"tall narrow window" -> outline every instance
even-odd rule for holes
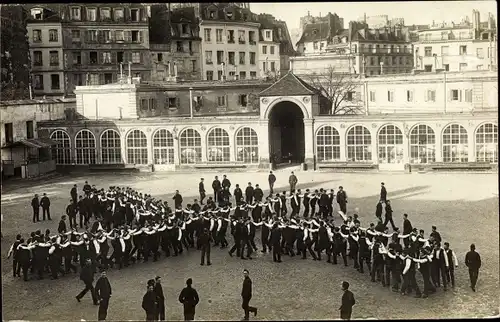
[[[468,162],[468,135],[466,129],[462,126],[458,124],[452,124],[447,126],[443,132],[442,139],[442,144],[443,162]]]
[[[171,132],[165,129],[160,129],[154,134],[153,139],[153,148],[154,164],[174,164],[174,141],[173,136]]]
[[[347,157],[348,161],[353,162],[372,162],[372,148],[371,135],[369,130],[365,127],[360,125],[356,125],[349,130],[347,134]]]
[[[96,164],[96,145],[95,138],[92,132],[88,130],[84,129],[77,133],[75,140],[76,164]]]
[[[236,162],[253,163],[259,163],[258,142],[258,135],[253,129],[248,127],[244,127],[237,132],[236,137]]]
[[[415,126],[410,133],[410,163],[417,164],[426,164],[435,162],[436,142],[435,138],[435,134],[432,128],[426,125],[421,124]]]
[[[219,128],[214,128],[208,135],[207,150],[208,162],[230,162],[230,151],[229,136],[227,132],[223,129]]]
[[[180,153],[180,164],[193,164],[201,162],[202,149],[201,138],[200,134],[196,130],[192,129],[186,129],[181,133],[179,137]]]
[[[480,126],[476,133],[476,162],[483,162],[498,163],[498,126],[492,123],[488,123]]]
[[[148,164],[148,153],[147,140],[146,136],[143,131],[137,130],[132,130],[127,136],[126,142],[127,160],[127,164]]]
[[[61,130],[56,130],[51,134],[50,138],[58,143],[55,149],[55,159],[57,164],[61,164],[63,165],[67,164],[71,164],[71,143],[69,135],[65,131]]]
[[[121,147],[121,140],[120,135],[117,131],[110,129],[103,131],[101,138],[101,160],[103,164],[122,164]]]
[[[316,136],[316,155],[319,162],[327,162],[340,160],[340,136],[338,131],[334,127],[328,126],[323,126],[318,132]]]

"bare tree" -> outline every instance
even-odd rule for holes
[[[358,75],[342,72],[336,72],[334,66],[330,66],[321,74],[317,74],[315,73],[309,77],[308,83],[318,91],[323,97],[323,105],[320,112],[322,114],[336,115],[339,114],[358,114],[363,112],[363,106],[359,89]]]

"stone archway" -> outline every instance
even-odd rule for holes
[[[305,142],[304,119],[304,114],[300,106],[293,102],[284,100],[275,104],[269,112],[269,145],[270,159],[277,164],[295,164],[304,162],[305,156]]]

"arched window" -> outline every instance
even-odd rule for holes
[[[202,151],[201,136],[196,130],[192,129],[187,129],[182,132],[179,138],[180,144],[180,164],[194,164],[201,161]]]
[[[219,128],[215,128],[209,132],[208,136],[207,149],[207,156],[208,162],[226,162],[230,161],[230,151],[229,136],[227,132],[223,129]]]
[[[340,136],[337,130],[330,126],[323,126],[318,132],[316,138],[316,155],[319,162],[324,162],[340,160]]]
[[[476,148],[476,162],[483,162],[498,163],[498,126],[491,123],[481,125],[476,132]]]
[[[458,124],[451,124],[445,128],[442,138],[442,144],[443,162],[468,162],[468,137],[466,129],[462,126]]]
[[[84,129],[79,132],[76,136],[75,141],[76,164],[96,164],[96,144],[95,137],[91,131]]]
[[[174,141],[173,136],[170,132],[165,129],[160,129],[154,134],[153,139],[153,146],[154,164],[174,164]]]
[[[127,162],[129,164],[148,164],[148,155],[147,140],[146,136],[142,131],[138,130],[132,130],[127,136],[126,140]]]
[[[251,163],[259,163],[258,144],[258,138],[257,134],[253,129],[248,127],[244,127],[239,130],[236,135],[236,159],[238,162]]]
[[[404,147],[403,144],[403,135],[400,129],[393,125],[386,125],[380,129],[378,136],[378,155],[380,163],[393,164],[399,164],[403,162]]]
[[[122,155],[120,134],[116,130],[108,129],[103,132],[101,136],[101,162],[104,164],[122,164]]]
[[[60,164],[64,165],[67,164],[71,164],[71,144],[69,134],[62,130],[56,130],[51,134],[50,138],[58,143],[55,149],[55,154],[56,164]]]
[[[359,125],[353,127],[348,131],[347,136],[347,157],[348,161],[353,162],[368,162],[372,161],[372,148],[371,135],[369,131],[366,127]]]
[[[436,149],[435,142],[435,134],[432,128],[426,125],[421,124],[416,126],[411,130],[409,140],[410,138],[410,163],[417,164],[425,164],[435,162],[435,153]]]

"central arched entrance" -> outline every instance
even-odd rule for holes
[[[303,113],[299,106],[292,102],[284,101],[276,104],[272,109],[269,118],[269,128],[270,158],[276,165],[285,164],[295,164],[304,162],[305,154],[304,119]]]

